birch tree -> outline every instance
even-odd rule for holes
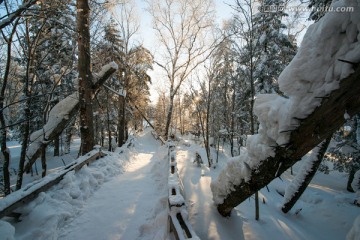
[[[205,0],[157,0],[153,1],[148,1],[149,8],[147,9],[153,18],[153,26],[160,45],[161,53],[159,57],[154,62],[164,71],[168,84],[168,95],[169,93],[168,106],[164,134],[166,138],[170,133],[170,127],[174,106],[174,99],[182,84],[196,68],[206,60],[215,44],[215,41],[210,40],[213,26],[214,16],[214,6],[213,1]]]

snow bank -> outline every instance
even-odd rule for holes
[[[0,232],[3,234],[2,227],[6,228],[4,232],[8,234],[10,240],[12,236],[17,239],[58,239],[59,229],[77,215],[88,199],[93,193],[97,189],[105,182],[112,178],[115,175],[122,173],[123,165],[123,160],[127,159],[127,154],[120,154],[106,152],[107,156],[92,163],[89,167],[85,165],[80,171],[76,173],[72,171],[66,174],[60,183],[52,187],[49,191],[40,193],[38,197],[33,201],[26,205],[17,209],[17,212],[21,213],[24,218],[20,218],[21,222],[16,224],[16,236],[12,230],[13,226],[4,221],[0,221]],[[14,193],[20,195],[35,184],[32,184]],[[6,198],[0,202],[2,204]],[[129,151],[125,149],[124,151]]]
[[[9,240],[13,240],[15,239],[14,237],[15,233],[15,229],[10,223],[3,221],[0,220],[0,227],[1,239]]]
[[[360,240],[360,214],[355,220],[353,225],[351,229],[347,235],[346,238],[348,240]]]
[[[299,51],[289,65],[284,69],[279,78],[279,86],[281,91],[285,93],[287,97],[270,94],[258,95],[255,101],[254,112],[258,117],[260,124],[258,134],[248,137],[246,148],[238,159],[231,161],[227,167],[221,172],[219,176],[211,185],[215,204],[221,204],[227,195],[234,190],[234,186],[250,179],[250,171],[254,169],[264,160],[270,156],[275,156],[274,147],[287,144],[290,136],[290,131],[298,126],[300,120],[306,118],[316,107],[320,105],[323,98],[339,87],[339,82],[353,72],[352,65],[338,60],[344,60],[356,63],[360,62],[360,0],[342,0],[333,3],[333,8],[349,6],[355,7],[353,12],[329,12],[318,22],[310,26],[305,36]]]

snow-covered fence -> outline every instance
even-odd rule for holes
[[[68,165],[61,170],[47,176],[37,181],[32,182],[25,187],[17,191],[12,193],[4,198],[0,202],[0,219],[6,216],[14,216],[19,215],[12,212],[23,205],[28,203],[33,200],[37,197],[39,193],[46,191],[61,181],[66,174],[71,171],[79,171],[84,165],[89,164],[94,161],[107,155],[98,149],[96,149],[79,158],[74,162]]]
[[[185,202],[184,195],[184,188],[181,180],[178,173],[177,168],[175,146],[172,142],[168,142],[169,173],[168,181],[169,197],[168,199],[170,212],[169,213],[170,231],[174,233],[174,235],[177,240],[188,239],[200,239],[196,234],[193,229],[188,220],[188,214]]]

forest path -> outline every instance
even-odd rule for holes
[[[157,152],[160,146],[152,137],[149,131],[136,141],[129,160],[124,167],[124,173],[117,176],[102,185],[87,202],[82,210],[80,215],[60,231],[59,239],[139,239],[144,233],[144,226],[148,225],[160,210],[156,210],[161,193],[161,189],[156,187],[157,183],[156,174],[154,174],[157,162],[159,156]]]

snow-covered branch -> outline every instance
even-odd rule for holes
[[[0,29],[2,29],[7,26],[18,17],[25,11],[33,5],[36,4],[37,0],[30,0],[24,3],[20,6],[19,6],[17,10],[10,14],[4,19],[0,21]]]
[[[31,166],[36,160],[39,156],[41,152],[41,147],[48,144],[59,136],[67,125],[76,114],[79,109],[79,95],[77,91],[64,99],[57,104],[51,109],[47,123],[43,127],[43,128],[36,131],[31,134],[30,139],[31,143],[28,149],[27,154],[28,162],[25,167],[25,171],[29,171]],[[95,82],[93,86],[93,91],[96,92],[102,85],[118,68],[117,63],[111,62],[103,67],[101,71],[95,75]]]
[[[231,210],[257,191],[265,186],[300,159],[323,140],[328,137],[345,122],[343,113],[347,112],[351,116],[360,111],[360,100],[357,95],[360,90],[360,67],[356,64],[351,64],[338,60],[342,59],[352,63],[360,63],[360,37],[357,33],[357,29],[360,28],[360,9],[359,2],[353,1],[336,1],[333,7],[345,7],[351,3],[355,11],[341,13],[329,12],[321,20],[309,27],[299,51],[287,68],[283,71],[279,78],[279,87],[289,98],[271,94],[258,96],[253,110],[260,120],[259,133],[249,137],[245,148],[238,160],[230,162],[211,186],[214,200],[220,213],[225,216],[230,215]]]

